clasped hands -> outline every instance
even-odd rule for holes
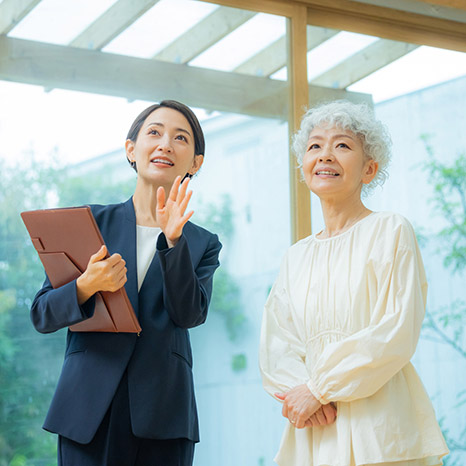
[[[97,292],[102,291],[114,292],[123,287],[127,280],[126,274],[127,270],[125,261],[120,254],[114,253],[110,257],[106,257],[108,253],[106,246],[102,246],[99,251],[92,255],[85,271],[77,280],[77,290],[78,302],[80,306]],[[187,191],[190,179],[186,178],[182,183],[180,175],[174,181],[167,199],[163,187],[159,187],[157,191],[156,219],[166,238],[169,247],[174,247],[181,236],[183,228],[194,212],[185,213],[187,206],[192,195],[192,191]]]
[[[336,408],[332,403],[324,405],[317,400],[306,385],[302,384],[297,386],[285,393],[275,393],[276,397],[283,401],[282,415],[290,421],[296,428],[301,429],[307,427],[331,425],[335,420],[337,412]]]

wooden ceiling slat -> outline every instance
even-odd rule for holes
[[[257,14],[254,12],[226,7],[219,7],[209,15],[187,31],[164,49],[155,55],[153,58],[159,60],[176,63],[187,63],[206,50]]]
[[[0,34],[7,34],[42,0],[4,0],[0,5]]]
[[[160,0],[118,0],[69,44],[70,46],[95,50],[99,50],[105,46],[132,24],[147,11],[156,4]]]
[[[341,62],[336,66],[315,78],[310,82],[313,84],[328,87],[343,89],[371,74],[419,47],[416,45],[383,39],[380,39],[372,44]]]
[[[248,60],[239,65],[234,71],[240,73],[261,76],[269,76],[286,66],[287,60],[286,37],[281,37],[270,45],[259,52]],[[338,33],[339,31],[311,26],[307,27],[307,51],[311,50],[332,37]]]

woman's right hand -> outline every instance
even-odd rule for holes
[[[337,410],[333,403],[329,403],[331,404],[322,405],[320,409],[311,416],[305,423],[305,427],[323,426],[332,424],[336,420]]]
[[[106,259],[107,251],[106,246],[102,246],[99,251],[92,255],[85,271],[76,281],[78,304],[82,305],[92,296],[97,292],[102,291],[108,291],[113,292],[118,290],[123,287],[127,280],[126,274],[127,270],[125,266],[126,262],[122,259],[121,255],[116,253]]]

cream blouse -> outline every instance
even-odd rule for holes
[[[279,466],[356,466],[405,461],[411,466],[429,466],[442,464],[440,458],[449,452],[439,428],[431,402],[410,360],[415,351],[425,310],[427,286],[422,260],[412,226],[403,216],[387,212],[371,214],[340,235],[325,240],[310,236],[293,245],[286,253],[277,279],[266,302],[262,325],[260,355],[260,365],[264,387],[269,394],[286,391],[305,382],[311,391],[323,403],[336,402],[337,418],[333,425],[296,429],[288,422],[275,460]]]

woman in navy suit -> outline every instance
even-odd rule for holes
[[[96,292],[115,291],[124,286],[142,328],[140,335],[125,333],[68,332],[64,366],[43,428],[58,435],[58,464],[65,466],[187,466],[192,464],[195,443],[199,441],[198,423],[192,373],[192,357],[188,329],[201,324],[205,321],[212,290],[212,281],[221,246],[217,236],[188,221],[194,212],[186,210],[193,191],[188,191],[189,180],[201,167],[204,157],[204,137],[198,120],[189,108],[177,101],[164,101],[146,109],[137,117],[129,131],[125,146],[128,160],[137,173],[137,182],[134,196],[124,203],[104,206],[94,204],[91,208],[106,244],[91,257],[86,270],[79,278],[54,290],[47,277],[42,288],[35,297],[31,310],[32,323],[39,332],[49,333],[87,319],[93,316]]]

